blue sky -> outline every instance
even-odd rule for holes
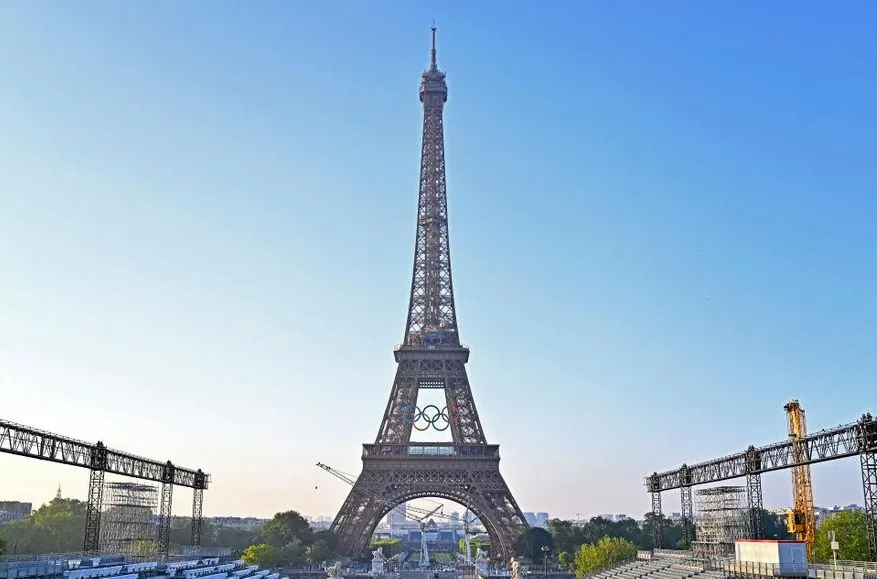
[[[799,397],[813,430],[849,422],[874,409],[877,337],[876,145],[874,3],[760,2],[484,2],[178,2],[5,3],[0,6],[0,374],[4,418],[209,471],[216,480],[204,503],[207,514],[269,515],[291,507],[308,514],[334,514],[347,488],[313,466],[318,461],[358,473],[360,444],[375,437],[395,370],[391,350],[402,338],[412,257],[420,133],[419,74],[428,62],[430,20],[439,25],[439,64],[449,75],[446,133],[454,279],[462,338],[472,347],[469,376],[487,436],[502,445],[502,470],[523,509],[562,515],[647,511],[642,476],[785,437],[783,403]],[[43,501],[61,484],[68,495],[85,497],[87,472],[0,455],[1,498]],[[814,468],[816,503],[862,502],[857,460]],[[791,501],[789,473],[766,476],[766,503],[783,506]],[[175,512],[188,511],[189,496],[178,492]]]

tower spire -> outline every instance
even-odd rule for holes
[[[436,41],[436,33],[437,29],[433,20],[433,24],[431,28],[432,34],[431,64],[430,71],[437,71],[437,64]]]

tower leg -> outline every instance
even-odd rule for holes
[[[753,539],[763,539],[765,534],[764,523],[764,513],[761,477],[760,473],[747,474],[746,485],[749,516],[749,536]]]
[[[870,556],[871,560],[877,562],[877,452],[865,452],[860,455],[864,495],[864,503],[867,520],[870,552]]]
[[[203,500],[203,489],[197,488],[193,490],[193,506],[192,517],[191,542],[193,547],[201,547],[202,516]]]
[[[654,517],[652,532],[652,542],[654,550],[662,548],[663,538],[663,528],[662,521],[663,517],[662,512],[662,500],[660,492],[651,492],[652,506],[652,513]]]
[[[105,471],[101,469],[90,469],[90,475],[88,497],[88,501],[86,513],[86,524],[83,551],[86,553],[93,554],[99,552],[102,503],[104,485]]]
[[[683,538],[685,545],[689,547],[694,539],[693,510],[692,489],[690,486],[683,486],[681,489],[681,507]]]
[[[159,514],[158,539],[158,551],[157,555],[163,560],[167,559],[169,552],[169,545],[171,521],[173,486],[171,482],[162,482],[161,492]]]

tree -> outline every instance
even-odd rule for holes
[[[297,512],[291,510],[284,512],[278,513],[262,528],[261,537],[264,542],[278,549],[291,548],[297,545],[302,545],[301,550],[313,543],[314,539],[314,533],[307,520]]]
[[[554,546],[554,540],[551,534],[547,530],[537,527],[530,527],[523,532],[518,538],[515,545],[515,552],[518,554],[528,558],[535,564],[542,564],[544,552],[541,548],[546,547],[553,552]]]
[[[815,558],[820,561],[826,561],[832,559],[829,537],[829,531],[833,531],[839,544],[838,558],[842,560],[869,561],[868,521],[867,516],[863,511],[855,510],[845,510],[836,513],[826,519],[817,531],[815,546]]]
[[[56,552],[75,552],[83,549],[86,505],[83,501],[56,497],[33,512],[26,518],[9,522],[0,526],[0,539],[6,543],[8,548],[20,554],[34,554]]]
[[[573,570],[575,563],[575,556],[569,552],[564,551],[559,553],[557,557],[557,562],[560,567],[564,569]]]
[[[308,561],[313,564],[317,564],[328,560],[337,552],[338,546],[337,536],[331,530],[324,530],[314,533],[314,542],[310,548],[310,552],[308,556]],[[391,556],[395,553],[391,547]],[[401,552],[401,540],[399,550]]]
[[[650,512],[645,514],[642,526],[642,537],[637,545],[642,549],[652,548],[652,541],[653,531],[656,525],[660,525],[661,529],[661,546],[668,548],[678,548],[682,546],[683,532],[680,524],[676,524],[662,514],[660,516]]]
[[[6,552],[6,544],[1,535],[0,537],[0,555],[4,555]]]
[[[278,565],[278,554],[275,548],[270,545],[264,544],[252,545],[246,548],[243,553],[241,559],[248,565],[258,565],[264,568],[269,568]]]
[[[374,540],[369,544],[371,549],[381,548],[385,557],[390,558],[404,551],[404,544],[400,538],[387,538]]]
[[[763,519],[765,535],[763,536],[767,539],[785,540],[794,539],[794,535],[788,532],[784,517],[764,510],[762,508],[761,515]]]
[[[575,572],[578,577],[591,573],[609,565],[630,560],[636,557],[637,548],[633,543],[625,539],[614,537],[603,537],[594,544],[584,544],[578,550],[575,557]]]

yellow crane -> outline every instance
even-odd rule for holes
[[[789,438],[792,444],[792,456],[794,465],[792,469],[793,481],[794,507],[787,515],[787,528],[790,533],[794,533],[797,539],[805,542],[809,561],[813,561],[816,527],[811,473],[811,469],[808,461],[806,444],[803,440],[807,434],[805,411],[802,409],[798,400],[793,400],[784,406],[787,415]]]

